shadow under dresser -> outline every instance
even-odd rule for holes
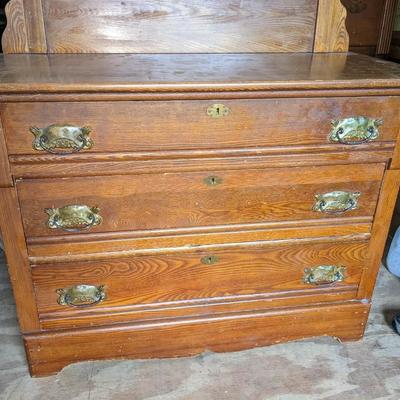
[[[400,66],[346,51],[345,12],[339,1],[249,1],[245,11],[233,1],[222,1],[236,8],[237,28],[245,32],[246,43],[223,42],[235,29],[210,5],[204,6],[214,19],[216,36],[195,42],[201,11],[185,12],[191,2],[180,0],[176,8],[153,1],[152,6],[166,7],[168,18],[159,20],[155,43],[140,42],[136,26],[125,27],[132,39],[119,48],[112,35],[98,37],[104,3],[99,0],[81,44],[74,24],[81,23],[82,14],[72,12],[78,1],[33,1],[31,5],[15,0],[8,5],[9,26],[3,41],[8,54],[0,58],[0,222],[21,328],[31,372],[35,376],[52,374],[72,362],[99,359],[191,356],[206,351],[232,351],[318,335],[331,335],[347,341],[361,338],[367,321],[370,302],[400,182]],[[279,10],[298,30],[295,38],[285,32],[275,15]],[[275,23],[263,31],[243,22],[244,17],[259,23],[259,13]],[[180,13],[186,18],[188,33],[177,46],[175,40],[183,29],[174,18]],[[110,6],[123,21],[124,7],[112,1]],[[275,36],[261,41],[270,30],[283,40],[277,52]],[[140,2],[146,15],[144,2],[129,1],[122,5],[134,10]],[[60,29],[58,16],[72,19]],[[213,26],[205,17],[202,30]],[[206,42],[211,52],[200,55]],[[25,34],[14,28],[21,21]],[[110,19],[110,32],[116,22]]]

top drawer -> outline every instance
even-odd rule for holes
[[[10,103],[2,105],[2,116],[8,150],[11,155],[75,152],[87,153],[186,150],[202,150],[326,144],[341,145],[328,137],[333,129],[332,120],[340,120],[363,116],[373,120],[383,120],[382,127],[365,121],[357,128],[354,120],[346,121],[335,128],[335,137],[343,142],[361,142],[371,140],[389,142],[395,140],[400,126],[399,97],[367,97],[361,98],[262,99],[210,101],[134,101],[112,102],[46,103]],[[69,129],[36,130],[37,139],[33,147],[34,134],[30,131],[31,127],[45,129],[52,125],[64,126],[69,125],[77,128],[88,127],[85,131]],[[358,130],[358,137],[354,139],[354,128]]]

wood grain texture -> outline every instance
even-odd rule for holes
[[[322,91],[319,95],[327,96],[326,90],[333,89],[340,91],[351,88],[355,93],[361,89],[394,89],[400,87],[400,65],[356,54],[338,53],[319,54],[297,53],[288,54],[173,54],[63,54],[45,55],[25,54],[0,56],[0,91],[1,95],[12,94],[29,95],[31,102],[40,100],[39,94],[46,93],[63,94],[58,101],[84,99],[84,94],[92,93],[94,98],[123,92],[125,101],[127,94],[139,92],[142,97],[148,98],[158,93],[165,93],[179,97],[184,93],[202,93],[211,97],[207,92],[234,92],[234,98],[241,98],[245,93],[263,91],[263,97],[268,97],[268,92],[281,91],[278,95],[299,97],[298,91],[302,91],[300,97],[308,97],[316,94],[304,91],[312,89]],[[352,97],[352,91],[346,91],[346,97]],[[385,96],[391,92],[384,91]],[[64,97],[67,92],[70,97]]]
[[[2,45],[4,53],[46,53],[47,49],[46,36],[43,15],[42,0],[12,0],[7,5],[6,9],[7,21],[7,26],[2,41]]]
[[[8,187],[13,186],[13,181],[10,168],[8,156],[6,143],[5,142],[4,133],[1,121],[0,119],[0,187]]]
[[[366,258],[368,242],[350,242],[348,243],[303,243],[299,245],[292,243],[280,246],[260,243],[248,247],[205,250],[141,256],[111,261],[86,262],[70,264],[46,265],[33,268],[32,274],[36,292],[39,315],[49,317],[54,313],[79,314],[77,309],[58,305],[56,290],[82,284],[95,285],[105,285],[108,298],[98,305],[90,308],[93,314],[98,309],[107,308],[111,314],[113,307],[139,305],[178,306],[190,300],[241,300],[249,299],[253,296],[286,293],[319,289],[329,287],[331,291],[339,291],[348,286],[358,286]],[[346,266],[346,277],[344,281],[329,285],[315,286],[303,282],[305,268],[328,265]],[[211,256],[217,257],[218,261],[212,265],[205,265],[201,259]]]
[[[332,290],[328,287],[311,290],[300,290],[277,294],[270,293],[266,294],[218,299],[199,299],[167,304],[153,304],[149,307],[145,305],[137,305],[98,309],[89,311],[77,310],[68,313],[64,311],[41,316],[40,323],[42,330],[49,330],[54,331],[89,327],[98,327],[119,324],[133,323],[139,321],[156,321],[162,319],[197,317],[231,313],[238,313],[260,311],[316,305],[331,305],[335,303],[353,300],[357,297],[357,286],[353,285],[342,286],[337,290]]]
[[[398,0],[385,0],[383,6],[382,17],[380,21],[379,34],[377,44],[376,55],[387,55],[389,52],[392,38],[395,19],[398,2]]]
[[[287,0],[283,2],[276,0],[225,0],[217,2],[209,1],[148,1],[130,0],[122,2],[115,0],[101,2],[96,0],[12,0],[7,7],[8,26],[3,39],[3,48],[6,53],[165,53],[228,53],[251,52],[309,52],[313,50],[317,52],[348,51],[348,37],[345,25],[346,11],[339,0]]]
[[[396,111],[400,106],[400,97],[348,98],[338,98],[320,99],[284,99],[228,100],[200,101],[136,102],[22,103],[9,103],[2,106],[4,128],[9,154],[34,154],[40,157],[47,153],[34,150],[32,146],[33,136],[28,127],[35,126],[43,128],[53,124],[69,123],[79,127],[88,126],[92,129],[90,136],[94,142],[92,149],[83,151],[73,157],[80,157],[84,154],[94,153],[137,152],[190,150],[234,149],[258,149],[258,147],[330,144],[329,135],[332,129],[331,120],[361,115],[372,118],[381,118],[385,123],[379,128],[380,134],[377,142],[386,142],[396,140],[400,122],[400,115]],[[211,118],[207,113],[208,106],[221,102],[232,110],[230,115],[222,118]],[[63,156],[58,158],[64,163],[69,157]]]
[[[360,1],[358,0],[341,0],[348,12],[346,23],[350,40],[350,51],[371,55],[376,55],[376,46],[378,41],[380,20],[382,16],[382,12],[385,1],[379,0]]]
[[[283,168],[260,170],[208,171],[192,173],[169,173],[119,177],[117,176],[36,181],[23,180],[17,183],[18,194],[25,231],[27,238],[45,236],[64,235],[67,241],[68,232],[57,229],[49,229],[46,225],[48,217],[44,209],[75,204],[81,204],[99,207],[103,222],[89,230],[82,231],[82,240],[87,232],[109,232],[200,227],[220,225],[263,223],[264,222],[331,218],[338,216],[314,211],[315,195],[339,190],[361,192],[358,208],[342,215],[347,217],[373,216],[385,166],[384,164],[370,165],[363,165],[327,167]],[[208,186],[204,180],[211,176],[216,176],[223,181],[215,186]],[[34,203],[32,199],[32,193],[36,193]]]
[[[43,0],[47,32],[48,49],[50,53],[197,53],[262,52],[308,52],[312,50],[317,4],[317,0],[248,0],[244,1],[234,0],[206,1],[198,0],[152,1],[128,0],[123,2],[115,0],[108,1],[88,0]]]
[[[348,83],[344,84],[345,88],[341,89],[337,86],[326,90],[322,88],[302,89],[295,88],[291,91],[286,89],[280,90],[274,90],[271,86],[267,90],[256,85],[249,86],[245,85],[241,86],[235,84],[231,92],[228,90],[226,85],[217,85],[212,88],[212,91],[187,90],[182,86],[178,87],[178,91],[172,92],[163,87],[163,91],[148,91],[149,87],[145,88],[148,92],[127,91],[121,91],[101,92],[86,91],[76,92],[47,93],[40,91],[37,93],[30,92],[10,93],[0,93],[0,103],[49,102],[67,102],[88,101],[92,102],[103,101],[108,101],[112,102],[121,101],[157,101],[186,100],[195,100],[236,99],[240,97],[241,99],[312,98],[341,97],[346,97],[350,98],[357,97],[391,96],[400,96],[400,88],[396,87],[396,81],[392,81],[394,87],[390,88],[384,83],[383,86],[372,87],[370,81],[364,81],[360,83],[360,88],[351,89],[352,85]]]
[[[245,313],[237,315],[223,315],[177,321],[169,321],[126,325],[97,329],[80,330],[24,336],[32,376],[43,376],[56,373],[69,364],[89,359],[94,360],[124,358],[157,358],[191,356],[207,351],[223,352],[240,350],[315,336],[329,335],[345,340],[355,340],[362,337],[370,306],[359,303],[351,302],[327,306],[295,308],[281,311]]]
[[[400,181],[400,170],[394,169],[386,171],[372,229],[372,236],[368,252],[369,254],[369,261],[367,267],[363,276],[359,291],[359,298],[364,298],[371,299],[378,272],[380,268],[385,245],[390,226],[390,223],[399,191]]]
[[[11,0],[6,7],[7,25],[2,38],[2,48],[5,53],[29,53],[28,35],[25,17],[24,2],[23,0]]]
[[[91,359],[161,357],[194,355],[206,351],[230,351],[318,335],[333,335],[345,340],[362,337],[371,295],[399,183],[399,138],[400,66],[346,53],[348,46],[344,9],[339,0],[266,0],[176,1],[12,0],[8,7],[9,25],[3,41],[7,52],[78,52],[82,54],[20,54],[0,57],[0,106],[5,138],[0,155],[0,186],[13,177],[17,188],[0,188],[0,222],[32,375],[52,374],[69,363]],[[93,127],[94,150],[63,157],[33,151],[30,125],[45,127],[56,122]],[[385,119],[379,140],[362,146],[337,146],[327,141],[331,120],[361,115]],[[47,228],[44,209],[80,203],[101,207],[102,225],[82,233],[58,232]],[[81,283],[107,285],[108,300],[92,309],[78,310],[58,306],[55,289]],[[337,190],[362,191],[358,209],[339,216],[312,212],[315,194]],[[311,289],[301,281],[304,268],[321,264],[337,264],[348,267],[345,282]],[[228,118],[213,120],[206,116],[207,106],[217,102],[226,103],[232,111]],[[214,265],[203,265],[200,258],[215,254],[220,260]],[[203,182],[209,175],[221,178],[220,184],[210,187]],[[120,52],[124,54],[84,54],[88,52]],[[162,52],[158,54],[125,54],[129,52]]]
[[[32,264],[44,264],[62,262],[68,262],[84,260],[101,260],[158,253],[173,252],[178,249],[183,250],[197,248],[211,251],[215,247],[238,245],[242,243],[251,244],[260,241],[284,241],[293,239],[299,242],[306,240],[325,241],[327,236],[332,241],[365,240],[370,238],[371,224],[367,222],[363,223],[353,223],[351,218],[347,224],[340,225],[328,224],[323,224],[323,220],[319,220],[318,226],[308,223],[304,221],[296,226],[286,227],[279,229],[262,229],[257,225],[253,225],[252,230],[248,226],[231,226],[232,230],[227,229],[216,232],[196,232],[181,234],[177,232],[160,236],[150,234],[145,237],[139,237],[145,233],[140,231],[138,236],[126,237],[103,237],[108,235],[86,237],[85,241],[80,240],[62,241],[56,241],[55,238],[63,239],[63,236],[54,237],[45,242],[41,238],[27,246]]]
[[[245,159],[248,168],[271,168],[328,165],[343,165],[373,163],[388,163],[393,155],[394,142],[386,142],[383,146],[379,145],[372,151],[372,144],[355,148],[349,151],[349,147],[339,146],[333,151],[333,145],[322,149],[318,146],[306,146],[302,148],[303,152],[297,152],[294,147],[255,148],[244,151],[241,157],[228,157],[235,153],[235,149],[213,151],[187,152],[183,151],[175,152],[123,153],[108,153],[98,154],[88,153],[83,158],[77,157],[66,158],[30,155],[26,156],[11,156],[11,172],[14,177],[27,179],[36,178],[61,178],[66,177],[123,175],[170,172],[201,171],[217,169],[223,170],[241,167]],[[283,154],[278,154],[280,150]],[[249,155],[256,153],[259,155]],[[191,154],[194,158],[189,158]],[[142,155],[145,160],[141,159]]]
[[[31,278],[31,274],[26,247],[20,213],[15,188],[0,188],[0,225],[1,235],[4,245],[10,278],[16,303],[17,313],[21,331],[24,332],[32,332],[39,329],[39,322],[35,300],[35,295]]]
[[[346,26],[346,20],[347,12],[340,0],[319,0],[318,13],[316,24],[315,40],[314,45],[314,52],[347,52],[349,47],[349,38]]]

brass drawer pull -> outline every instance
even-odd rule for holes
[[[349,145],[355,145],[369,142],[378,138],[379,136],[379,128],[383,123],[383,119],[373,119],[361,116],[357,117],[348,118],[341,120],[333,120],[332,123],[333,128],[330,134],[329,138],[331,142],[336,142]]]
[[[80,308],[93,306],[103,301],[106,297],[105,286],[78,285],[68,288],[59,289],[56,291],[59,296],[58,300],[58,304],[65,306],[80,307]]]
[[[315,195],[316,201],[313,208],[314,211],[321,212],[329,214],[341,214],[358,208],[358,199],[362,193],[358,192],[335,191],[328,193]]]
[[[213,118],[219,118],[228,116],[231,112],[230,108],[226,106],[223,104],[213,104],[212,106],[208,107],[207,112],[208,115]]]
[[[35,136],[33,143],[33,149],[40,151],[45,151],[52,154],[63,155],[75,153],[85,149],[89,149],[93,147],[93,141],[89,136],[92,128],[86,127],[78,127],[71,125],[60,125],[54,124],[45,128],[31,127],[30,130]]]
[[[304,269],[304,276],[303,280],[305,284],[319,285],[332,284],[336,282],[340,282],[345,280],[345,273],[346,269],[344,266],[328,265],[323,265],[310,268]]]
[[[208,265],[212,265],[217,263],[219,262],[219,258],[217,256],[213,255],[209,255],[204,257],[201,259],[202,264]]]
[[[44,210],[49,216],[47,224],[50,229],[60,229],[66,231],[77,232],[91,228],[102,223],[102,218],[99,214],[99,207],[91,207],[84,205],[68,205],[61,208],[49,208]]]

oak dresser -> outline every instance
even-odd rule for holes
[[[232,351],[313,336],[328,335],[345,340],[361,339],[367,322],[370,302],[400,181],[400,66],[347,52],[346,11],[339,0],[125,0],[13,0],[7,6],[8,26],[2,42],[6,54],[0,58],[0,225],[31,375],[40,376],[54,373],[71,363],[85,360],[188,356],[207,351]]]

